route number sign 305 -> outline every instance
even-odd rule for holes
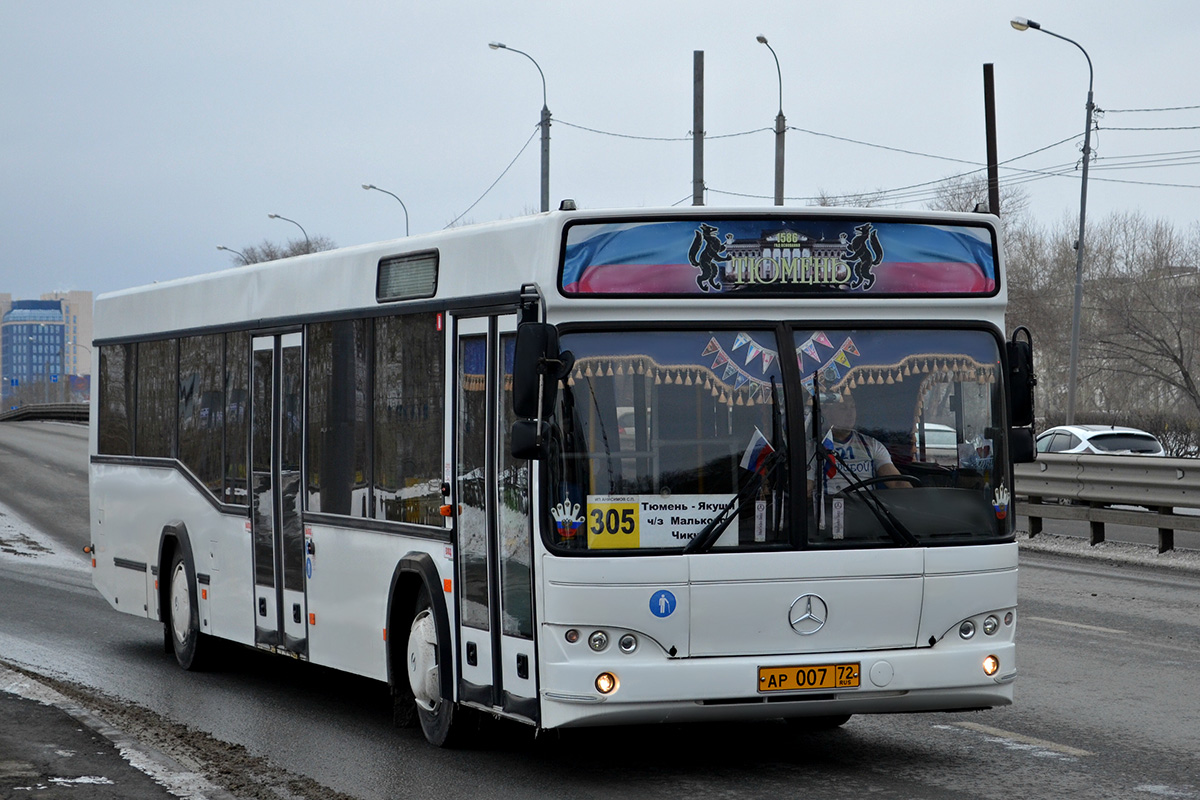
[[[584,518],[589,549],[683,548],[716,515],[731,501],[733,495],[592,495],[588,496]],[[732,526],[732,536],[736,536],[736,526]]]

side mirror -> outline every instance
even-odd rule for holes
[[[1036,450],[1033,429],[1029,427],[1011,428],[1009,436],[1009,445],[1010,459],[1012,463],[1030,463],[1036,461]]]
[[[540,460],[548,456],[548,444],[550,437],[550,427],[547,422],[534,420],[518,420],[513,423],[511,431],[510,446],[513,458],[521,460]]]
[[[559,383],[570,372],[575,360],[572,352],[560,352],[557,329],[552,325],[534,322],[523,322],[518,326],[513,365],[513,412],[519,418],[512,427],[511,440],[511,452],[514,458],[526,460],[545,458],[551,427],[545,420],[557,402]]]
[[[513,409],[516,416],[527,419],[538,419],[551,410],[556,402],[559,381],[568,373],[574,362],[573,356],[569,353],[560,353],[557,329],[552,325],[541,323],[524,323],[518,326],[514,357],[513,378]]]
[[[1007,343],[1010,425],[1015,428],[1034,425],[1034,397],[1037,380],[1034,372],[1032,338],[1028,328],[1021,326],[1014,331],[1011,340]],[[1023,333],[1025,338],[1023,342],[1017,338]]]

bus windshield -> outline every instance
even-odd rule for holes
[[[697,536],[707,539],[702,549],[893,547],[997,541],[1010,537],[1009,499],[998,339],[987,330],[780,326],[771,328],[563,332],[560,344],[577,359],[553,413],[549,464],[550,545],[556,549],[588,552],[694,550]]]

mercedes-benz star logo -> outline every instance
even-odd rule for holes
[[[811,635],[817,633],[824,625],[828,617],[828,608],[826,603],[820,596],[813,594],[806,594],[797,598],[792,604],[789,610],[788,617],[789,623],[794,631],[800,635]]]

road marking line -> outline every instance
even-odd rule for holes
[[[1024,616],[1023,619],[1071,627],[1098,632],[1117,634],[1126,634],[1126,631],[1060,620],[1055,619],[1030,616]]]
[[[1095,755],[1095,753],[1048,741],[972,722],[959,722],[954,724],[960,727],[988,735],[1046,749],[1066,755],[1081,757]]]

